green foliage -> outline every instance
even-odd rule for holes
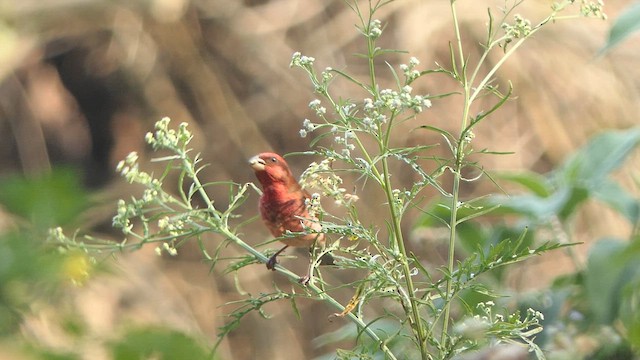
[[[627,38],[640,30],[640,3],[635,2],[626,8],[626,9],[615,21],[610,30],[606,44],[600,52],[601,54],[609,51]]]
[[[70,223],[86,205],[86,198],[77,185],[74,172],[66,170],[59,170],[37,179],[27,179],[16,176],[0,180],[0,203],[14,218],[17,224],[11,231],[0,234],[0,335],[6,336],[15,333],[24,313],[28,311],[29,306],[32,302],[52,297],[65,280],[69,280],[70,273],[75,257],[61,257],[54,248],[43,241],[46,229],[53,224]]]
[[[178,331],[161,328],[136,328],[128,330],[122,337],[121,341],[111,343],[111,351],[114,360],[143,360],[151,358],[161,360],[169,360],[186,358],[196,360],[213,359],[209,356],[209,352],[200,344],[192,338]]]
[[[535,307],[545,314],[545,331],[540,333],[539,342],[555,358],[632,359],[640,348],[640,318],[637,313],[640,308],[640,239],[638,235],[640,199],[621,187],[613,177],[614,171],[622,167],[640,143],[640,129],[633,128],[622,131],[608,131],[596,136],[555,170],[543,175],[527,172],[515,174],[498,174],[498,178],[521,186],[525,193],[518,195],[489,197],[476,204],[477,208],[464,210],[465,216],[479,209],[501,205],[491,213],[511,220],[502,224],[493,223],[489,226],[471,223],[462,224],[459,229],[460,243],[468,259],[479,247],[485,253],[488,249],[513,248],[513,245],[499,246],[506,241],[522,233],[518,247],[547,241],[555,239],[562,244],[570,243],[572,221],[587,201],[599,201],[613,209],[631,224],[635,231],[628,240],[609,238],[598,239],[591,247],[584,266],[575,258],[576,272],[556,279],[550,290],[519,297],[522,307]],[[439,223],[433,218],[446,218],[448,213],[441,203],[435,203],[429,212],[430,216],[423,219],[422,226],[434,226]],[[503,273],[493,271],[479,282],[486,284],[502,284]],[[575,338],[591,339],[598,347],[595,352],[585,353]],[[466,294],[465,299],[470,304],[487,300]]]
[[[587,266],[584,271],[584,281],[586,300],[593,315],[593,320],[603,324],[612,324],[620,314],[621,300],[624,294],[635,286],[640,279],[640,250],[637,243],[627,243],[619,240],[609,239],[601,239],[592,246],[589,253]],[[624,319],[627,321],[632,320],[634,317]],[[632,300],[628,298],[624,300]]]
[[[0,257],[2,264],[0,268],[0,336],[15,333],[22,317],[22,312],[28,309],[29,303],[39,298],[45,297],[56,288],[60,281],[62,266],[62,259],[55,254],[44,251],[41,244],[37,243],[34,239],[23,233],[14,232],[0,236]]]
[[[51,349],[42,344],[32,343],[20,336],[20,326],[25,316],[31,315],[32,309],[42,302],[54,307],[62,297],[66,287],[86,282],[95,265],[85,252],[87,248],[72,239],[65,238],[65,247],[60,247],[60,243],[47,242],[46,229],[53,224],[75,224],[84,209],[88,208],[88,197],[78,182],[79,176],[69,169],[56,169],[51,173],[35,179],[30,179],[14,176],[0,181],[0,204],[10,212],[16,224],[11,231],[0,234],[0,339],[10,341],[16,352],[29,358],[48,360],[72,360],[81,358],[80,351]],[[195,340],[177,332],[161,328],[131,330],[119,340],[112,340],[114,359],[147,359],[152,355],[160,359],[176,359],[188,354],[190,359],[210,359],[208,353]],[[82,321],[62,310],[58,313],[61,319],[61,331],[75,339],[82,339],[86,335]],[[61,235],[63,231],[59,228],[51,231],[50,236]]]
[[[488,200],[485,206],[500,205],[500,214],[513,214],[524,215],[530,219],[528,225],[546,221],[550,218],[555,217],[563,221],[568,219],[585,200],[593,198],[600,200],[618,211],[634,225],[640,220],[640,204],[630,193],[622,188],[610,177],[613,171],[617,170],[640,142],[640,128],[623,131],[609,131],[594,137],[590,142],[568,159],[559,168],[544,176],[528,173],[498,175],[502,179],[519,185],[529,192],[519,195],[495,196]]]
[[[543,334],[548,351],[560,358],[561,353],[573,359],[585,358],[594,359],[636,359],[640,354],[640,340],[638,329],[640,329],[638,286],[640,282],[640,239],[637,235],[629,241],[607,238],[598,240],[590,249],[585,267],[572,274],[558,278],[549,292],[534,295],[547,299],[547,304],[542,306],[546,314],[547,334]],[[591,343],[591,349],[583,349],[577,339]]]
[[[47,228],[54,224],[71,224],[87,205],[87,197],[78,185],[76,173],[67,169],[57,169],[51,173],[38,178],[29,179],[18,176],[13,176],[0,180],[0,203],[10,216],[14,223],[9,230],[0,235],[0,339],[10,342],[16,353],[25,354],[35,359],[78,359],[75,354],[45,348],[37,344],[30,345],[20,337],[20,326],[25,316],[31,315],[34,307],[40,303],[56,304],[64,287],[76,281],[80,282],[84,280],[90,268],[87,258],[76,251],[67,252],[61,255],[55,247],[45,241]]]
[[[79,182],[79,178],[74,171],[66,169],[57,169],[53,172],[36,177],[27,179],[20,176],[13,176],[0,180],[0,202],[10,212],[28,221],[34,226],[39,226],[41,231],[53,226],[66,225],[77,217],[88,205],[87,196]]]

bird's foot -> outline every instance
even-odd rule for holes
[[[335,258],[330,254],[332,253],[324,253],[320,258],[320,265],[335,265]]]
[[[303,276],[297,281],[303,286],[307,286],[311,281],[312,277],[309,274],[307,274]]]
[[[267,270],[268,269],[274,271],[275,271],[275,267],[277,263],[277,256],[281,253],[286,249],[288,248],[288,245],[286,245],[271,256],[266,263]]]
[[[270,270],[275,271],[275,267],[277,263],[277,254],[274,254],[274,255],[270,257],[266,263],[266,266],[268,270]]]

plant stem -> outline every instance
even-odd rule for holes
[[[179,151],[179,155],[183,163],[183,168],[186,169],[187,175],[190,179],[191,178],[197,188],[197,190],[200,195],[205,202],[210,213],[214,218],[216,222],[220,222],[221,218],[216,208],[214,207],[213,202],[209,197],[201,183],[198,178],[196,172],[194,168],[195,165],[188,156],[187,151],[181,150],[183,151]]]
[[[393,237],[398,250],[400,254],[400,258],[396,260],[401,262],[412,313],[409,319],[413,319],[412,324],[416,333],[422,359],[424,360],[428,359],[428,353],[426,343],[426,335],[419,309],[415,296],[415,291],[405,247],[401,226],[401,220],[396,208],[395,201],[392,191],[387,158],[385,157],[382,162],[384,181],[383,185],[389,206],[391,219],[392,219]]]
[[[382,179],[381,183],[384,189],[389,207],[394,239],[396,247],[400,255],[396,260],[401,262],[411,310],[409,317],[418,342],[422,360],[428,359],[428,351],[426,343],[427,338],[420,314],[420,310],[415,295],[415,290],[404,242],[401,226],[401,214],[398,213],[396,206],[391,183],[387,157],[383,156],[381,160],[382,164]],[[368,64],[370,79],[371,92],[378,97],[378,89],[376,80],[374,59],[376,55],[375,39],[367,35]],[[384,135],[380,134],[379,145],[380,154],[387,154],[394,117],[392,114],[386,127],[386,131]],[[370,27],[372,17],[374,10],[371,8],[368,21]],[[379,131],[382,131],[382,127],[378,127]],[[379,176],[379,172],[375,171]]]
[[[464,138],[474,124],[469,125],[469,116],[471,105],[485,89],[495,74],[506,61],[523,43],[527,39],[537,32],[543,25],[555,18],[556,12],[547,17],[531,30],[525,37],[518,39],[500,59],[479,82],[477,86],[473,86],[480,69],[488,54],[503,38],[489,42],[470,78],[466,74],[467,64],[465,58],[455,4],[456,0],[450,0],[450,4],[455,32],[459,64],[452,52],[453,72],[457,75],[457,79],[462,85],[464,93],[464,106],[461,121],[460,137],[457,142],[455,152],[455,165],[453,169],[452,200],[450,209],[451,213],[449,223],[450,231],[447,269],[449,276],[454,272],[455,258],[455,245],[457,233],[457,213],[460,205],[459,194],[462,176],[461,172],[464,166],[465,147],[466,143]],[[442,332],[441,341],[443,345],[447,338],[453,287],[453,280],[448,278],[446,284],[446,292]],[[446,349],[446,345],[441,348]]]
[[[464,143],[463,138],[467,124],[471,101],[470,94],[470,86],[466,74],[466,67],[457,14],[455,4],[455,0],[451,0],[451,9],[457,42],[459,58],[461,65],[460,69],[456,68],[452,70],[458,75],[458,80],[462,83],[464,91],[464,105],[461,123],[460,137],[457,142],[455,155],[455,164],[453,172],[452,198],[450,210],[451,212],[449,223],[450,232],[449,237],[449,243],[447,267],[448,277],[446,283],[446,293],[444,299],[444,308],[443,323],[441,337],[441,349],[447,349],[444,345],[447,340],[451,306],[453,286],[453,281],[449,276],[454,273],[455,257],[455,249],[457,225],[457,214],[459,203],[459,194],[464,153]],[[455,66],[456,61],[452,58],[452,62]]]
[[[464,62],[464,56],[462,42],[457,14],[455,4],[456,0],[450,0],[450,4],[451,8],[454,27],[457,44],[458,52],[458,56],[460,61]],[[455,62],[455,58],[453,58],[452,61],[454,68],[455,73],[458,74],[457,65]],[[463,72],[465,67],[463,66]]]
[[[459,198],[460,178],[461,178],[460,174],[461,166],[456,165],[453,181],[452,200],[450,222],[449,247],[447,269],[449,277],[454,272],[455,258],[455,242],[457,234],[456,235],[457,225],[457,214]],[[444,299],[445,303],[441,341],[444,343],[446,340],[450,315],[451,301],[451,296],[453,289],[453,280],[448,277],[446,284],[446,294]]]

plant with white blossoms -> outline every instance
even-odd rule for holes
[[[353,246],[342,250],[355,256],[370,267],[378,264],[386,269],[380,272],[373,271],[365,283],[361,283],[353,300],[360,307],[372,298],[383,296],[397,301],[406,314],[399,322],[406,325],[423,359],[448,358],[461,348],[467,349],[479,346],[481,340],[468,338],[450,330],[451,310],[459,293],[472,284],[480,273],[528,258],[559,246],[546,244],[534,249],[518,249],[520,241],[493,250],[477,259],[455,263],[456,230],[461,223],[483,215],[495,209],[475,205],[477,199],[461,200],[460,190],[464,183],[478,180],[482,175],[469,179],[462,176],[466,167],[481,168],[466,159],[473,154],[474,129],[503,105],[511,96],[511,87],[504,93],[493,86],[495,74],[504,63],[523,43],[550,22],[580,16],[604,18],[601,1],[597,3],[582,1],[579,14],[561,15],[570,9],[574,1],[554,2],[548,16],[535,23],[513,11],[522,1],[506,2],[497,20],[490,11],[484,52],[477,63],[471,63],[463,48],[457,16],[457,2],[451,2],[456,38],[451,49],[451,67],[421,70],[420,62],[415,56],[396,68],[386,61],[391,78],[395,79],[395,88],[380,87],[376,59],[398,52],[378,47],[376,42],[383,34],[385,25],[375,17],[376,12],[386,1],[370,1],[368,10],[361,11],[357,2],[351,5],[359,18],[358,30],[364,37],[367,50],[363,56],[369,68],[369,75],[362,79],[330,66],[319,73],[315,68],[315,58],[295,52],[291,60],[291,66],[301,68],[309,78],[317,98],[310,101],[309,108],[315,113],[317,120],[304,119],[300,133],[302,137],[312,137],[313,153],[326,158],[320,164],[314,163],[305,171],[302,181],[320,190],[319,194],[335,199],[349,209],[354,204],[343,199],[348,194],[338,174],[344,172],[359,174],[359,180],[378,187],[386,197],[389,238],[385,243],[377,238],[377,230],[359,233],[360,241],[376,250],[364,253]],[[448,259],[441,271],[445,276],[436,283],[420,261],[407,250],[405,238],[400,223],[409,209],[421,209],[422,191],[429,186],[449,200],[449,218],[438,218],[450,229]],[[478,307],[488,325],[482,339],[494,338],[500,341],[522,341],[540,358],[545,357],[532,339],[541,329],[542,314],[530,311],[522,320],[519,313],[492,317],[490,302]],[[405,124],[414,122],[414,128],[435,131],[443,137],[450,151],[450,157],[442,158],[429,153],[434,144],[395,148],[391,140],[400,122]],[[432,126],[423,115],[439,97],[461,95],[462,115],[459,133],[454,133]],[[434,73],[445,74],[460,84],[460,92],[443,94],[415,93],[419,79]],[[349,235],[349,228],[371,228],[362,224],[355,211],[350,211],[344,219],[321,216],[324,232]],[[390,161],[398,161],[408,166],[418,180],[409,188],[397,188],[390,172]],[[332,85],[341,80],[351,82],[364,91],[365,96],[361,101],[333,91]],[[471,114],[472,105],[479,97],[495,97],[495,103],[489,111]],[[496,48],[503,52],[502,57],[485,72],[486,59]],[[442,184],[441,175],[449,172],[453,178],[452,185]],[[342,262],[343,267],[360,267],[361,262]],[[434,159],[436,166],[426,166],[425,159]],[[357,235],[353,231],[348,238],[353,239]]]
[[[230,315],[228,323],[220,329],[220,340],[238,325],[243,316],[254,311],[262,313],[264,304],[285,299],[295,305],[295,299],[302,297],[320,300],[337,310],[333,317],[345,317],[358,331],[350,329],[357,346],[352,350],[338,350],[338,358],[368,358],[370,352],[388,358],[452,359],[462,353],[503,342],[519,344],[541,359],[545,356],[534,340],[542,328],[543,315],[535,310],[495,313],[493,299],[474,306],[461,300],[463,292],[474,291],[498,301],[500,295],[478,286],[478,280],[483,274],[566,245],[547,243],[534,246],[523,245],[524,234],[514,240],[505,240],[465,258],[458,258],[455,253],[458,226],[496,209],[479,205],[479,199],[463,199],[460,194],[464,185],[483,176],[470,179],[462,176],[467,168],[482,169],[468,157],[474,154],[474,130],[502,106],[511,95],[511,88],[503,93],[491,85],[498,70],[520,45],[550,22],[575,16],[559,16],[576,1],[554,2],[548,16],[536,23],[513,13],[521,1],[507,2],[497,21],[490,10],[484,52],[477,62],[471,62],[464,47],[457,15],[458,2],[450,1],[455,37],[451,43],[451,66],[424,70],[417,58],[410,56],[407,63],[385,68],[396,84],[382,87],[376,59],[397,55],[398,51],[380,48],[376,42],[384,34],[385,24],[376,17],[378,10],[389,1],[368,1],[368,6],[363,12],[358,2],[349,3],[359,20],[357,27],[364,40],[364,61],[369,71],[363,80],[331,66],[319,72],[315,68],[315,58],[295,52],[290,66],[302,69],[310,80],[315,97],[307,104],[316,119],[304,118],[299,136],[311,139],[312,153],[324,159],[310,164],[300,181],[311,194],[305,204],[327,238],[327,248],[312,252],[310,272],[318,277],[304,286],[298,283],[299,276],[280,265],[274,270],[292,280],[292,290],[288,292],[274,286],[273,291],[254,296],[249,294]],[[184,242],[192,240],[198,243],[205,259],[216,265],[225,246],[231,244],[242,250],[244,255],[232,258],[224,272],[236,272],[251,264],[267,262],[267,255],[245,242],[239,234],[246,221],[240,221],[237,212],[251,192],[261,192],[254,185],[229,182],[206,183],[200,180],[199,173],[202,168],[200,154],[191,154],[189,143],[193,136],[184,122],[174,130],[166,117],[144,139],[155,150],[169,153],[153,161],[166,163],[166,170],[159,175],[142,171],[138,154],[132,153],[116,167],[127,182],[141,184],[145,189],[140,197],[119,201],[112,225],[122,230],[127,239],[115,245],[89,239],[82,243],[68,238],[58,229],[51,231],[50,238],[65,246],[97,251],[136,249],[147,243],[155,244],[157,253],[175,256]],[[446,198],[446,217],[429,213],[448,229],[447,262],[436,269],[411,251],[401,223],[409,211],[425,211],[423,191],[428,188]],[[428,114],[433,101],[445,96],[458,96],[461,108],[458,133],[429,125]],[[438,144],[423,144],[411,147],[397,146],[393,139],[400,123],[419,131],[434,131],[443,138],[448,155],[439,157],[429,151]],[[372,187],[384,197],[384,202],[373,206],[384,211],[384,223],[367,225],[360,218],[358,208],[363,202],[355,192],[361,186]],[[322,255],[331,251],[336,259],[335,267],[364,276],[348,284],[331,282],[322,277],[323,269],[318,266]],[[433,73],[446,74],[459,84],[459,90],[454,93],[425,92],[418,82]],[[361,100],[334,92],[332,85],[338,81],[350,81],[365,93]],[[578,15],[603,18],[602,3],[582,1]],[[228,204],[221,206],[213,201],[206,189],[213,186],[223,186],[229,193]],[[392,173],[393,162],[412,174],[413,183],[405,188]],[[472,114],[473,103],[480,97],[494,99],[494,105],[487,111]],[[204,244],[204,234],[219,234],[223,240],[211,255]],[[165,189],[164,179],[173,171],[178,172],[179,186],[171,192]],[[336,300],[335,293],[346,288],[354,289],[352,299],[345,305]],[[322,198],[330,198],[342,216],[323,210]],[[349,191],[342,174],[355,174],[357,184]],[[379,312],[364,310],[375,301],[382,305]],[[498,61],[487,63],[492,51],[498,52]]]

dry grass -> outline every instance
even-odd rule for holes
[[[76,164],[84,170],[87,183],[112,200],[137,190],[124,185],[111,171],[129,150],[144,153],[143,135],[162,115],[188,122],[196,135],[193,145],[211,165],[203,175],[208,180],[253,181],[253,174],[245,164],[247,157],[268,149],[283,153],[307,149],[307,140],[297,137],[301,122],[311,114],[306,104],[314,97],[303,73],[287,68],[294,50],[316,57],[320,67],[345,68],[358,75],[366,71],[352,54],[363,50],[353,26],[355,18],[341,0],[206,1],[166,0],[127,2],[54,0],[46,1],[3,2],[0,12],[6,21],[0,31],[3,49],[0,54],[0,172],[35,174],[58,164]],[[498,75],[501,87],[513,81],[516,98],[476,132],[476,146],[516,154],[482,159],[487,169],[548,171],[600,129],[636,126],[640,105],[639,39],[631,40],[601,59],[593,57],[604,41],[609,24],[592,19],[551,25],[527,44]],[[69,306],[77,306],[93,335],[110,337],[126,323],[164,323],[211,339],[224,321],[225,302],[239,298],[232,277],[210,272],[195,250],[187,247],[177,259],[159,259],[146,250],[119,259],[112,275],[100,276],[85,287],[74,290]],[[300,303],[301,320],[297,320],[287,303],[270,306],[271,321],[250,315],[221,347],[222,359],[303,359],[332,350],[313,347],[310,340],[344,325],[326,320],[332,310],[316,302]],[[452,27],[446,2],[409,0],[395,2],[383,10],[383,22],[388,25],[382,43],[388,47],[410,50],[427,68],[435,62],[446,63]],[[588,243],[602,235],[626,233],[625,222],[592,204],[577,223],[576,239]],[[460,2],[462,27],[470,59],[477,58],[486,16],[485,1]],[[456,130],[460,114],[460,99],[453,97],[438,102],[417,121]],[[285,288],[289,285],[257,265],[238,274],[244,289],[253,293],[269,289],[274,281]],[[50,329],[55,316],[45,314],[26,325],[32,337],[54,346],[73,346],[64,336]],[[440,141],[431,135],[411,130],[416,126],[408,123],[396,142],[414,145]],[[454,84],[434,77],[414,87],[416,93],[448,92]],[[520,12],[532,19],[540,18],[550,2],[529,0]],[[364,216],[375,222],[380,196],[366,195]],[[554,254],[524,270],[556,273]],[[259,224],[246,231],[248,242],[257,243],[268,237]],[[106,357],[99,343],[87,343],[87,358],[98,359]],[[109,223],[111,213],[97,210],[91,224]],[[488,182],[467,190],[464,195],[495,190]],[[298,175],[311,158],[290,159]],[[608,4],[607,12],[613,19],[625,3]],[[346,84],[336,84],[346,96],[357,97]],[[389,56],[390,62],[406,62],[408,55]],[[624,184],[631,184],[628,172],[621,177]],[[246,212],[251,216],[255,210],[249,202]],[[224,199],[225,193],[212,194],[214,198]]]

